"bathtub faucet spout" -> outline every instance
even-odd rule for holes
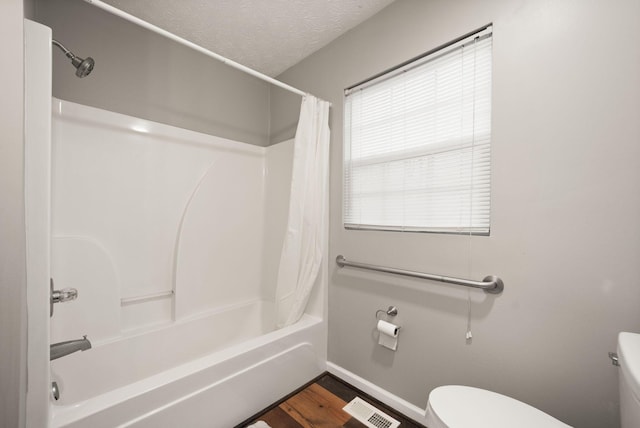
[[[53,344],[50,345],[50,360],[54,360],[61,357],[68,355],[77,351],[84,351],[91,348],[91,344],[86,335],[82,338],[84,339],[66,341]]]

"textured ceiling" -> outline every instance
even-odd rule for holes
[[[104,0],[109,4],[199,45],[270,76],[274,77],[389,5],[395,0],[180,0]]]

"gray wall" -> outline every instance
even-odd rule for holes
[[[465,343],[467,291],[444,285],[332,267],[329,294],[329,360],[424,408],[430,389],[443,384],[465,384],[495,390],[531,404],[576,427],[614,427],[618,425],[617,369],[608,362],[607,352],[615,350],[618,331],[640,331],[640,50],[629,47],[629,42],[640,39],[640,3],[636,0],[516,0],[399,0],[368,21],[279,76],[281,80],[332,101],[330,259],[342,254],[353,260],[441,274],[479,279],[488,274],[499,274],[507,284],[504,294],[494,297],[471,291],[473,343]],[[468,237],[448,235],[343,230],[341,223],[342,173],[342,89],[489,22],[494,22],[493,136],[492,167],[492,228],[490,237]],[[375,345],[375,310],[394,304],[400,309],[396,322],[402,326],[398,351],[394,353]],[[275,90],[272,97],[272,139],[279,140],[291,135],[296,120],[299,100]]]
[[[61,51],[55,50],[53,57],[53,95],[62,99],[244,142],[264,146],[269,143],[269,85],[179,44],[81,1],[73,0],[38,0],[36,6],[37,21],[52,28],[54,37],[79,57],[92,56],[97,63],[91,75],[81,79],[75,77],[75,71]]]
[[[26,280],[23,165],[24,161],[23,150],[23,4],[22,0],[7,0],[0,2],[0,37],[3,41],[3,54],[0,59],[0,94],[0,131],[2,136],[0,140],[0,240],[0,427],[21,427],[24,423],[26,376]]]

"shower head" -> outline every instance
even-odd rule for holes
[[[72,52],[65,48],[61,43],[54,39],[52,39],[52,43],[63,51],[68,58],[70,58],[73,66],[76,67],[76,76],[81,78],[86,76],[91,73],[95,64],[94,58],[88,57],[85,59],[75,56]]]
[[[76,76],[81,78],[86,76],[91,73],[94,67],[95,63],[94,58],[88,57],[84,59],[76,57],[72,59],[72,63],[76,68]]]

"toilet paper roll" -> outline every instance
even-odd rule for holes
[[[377,329],[379,333],[379,345],[383,346],[387,348],[395,351],[397,348],[397,340],[398,334],[400,327],[382,320],[378,320]]]

